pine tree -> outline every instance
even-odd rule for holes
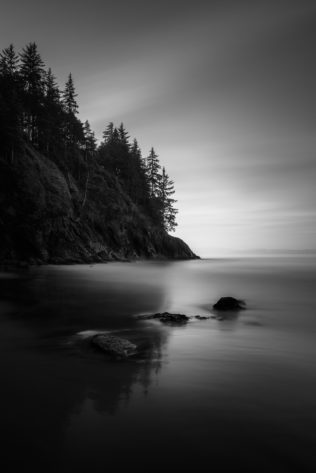
[[[44,106],[41,114],[39,118],[39,149],[48,156],[50,156],[54,149],[62,149],[63,135],[63,117],[61,99],[61,94],[57,84],[56,79],[52,72],[51,67],[45,72],[44,89]]]
[[[63,94],[63,101],[65,112],[68,114],[74,114],[74,115],[78,113],[78,105],[76,101],[77,93],[76,95],[72,74],[70,73],[67,80]]]
[[[161,177],[159,181],[159,196],[161,212],[163,226],[166,231],[174,231],[177,224],[175,220],[176,215],[179,211],[172,206],[177,202],[177,201],[171,197],[175,192],[174,187],[174,182],[170,179],[168,175],[165,171],[164,166],[163,168]]]
[[[120,138],[118,129],[115,127],[113,130],[112,138],[111,142],[114,144],[118,144],[120,142]]]
[[[140,147],[139,149],[138,143],[136,138],[134,138],[133,143],[131,147],[131,152],[135,155],[136,155],[140,156],[141,154]]]
[[[55,76],[53,74],[51,68],[49,68],[46,73],[45,80],[45,95],[48,101],[52,103],[60,103],[60,91],[59,91]]]
[[[118,131],[119,139],[120,143],[127,147],[129,147],[129,136],[124,127],[123,123],[121,123],[119,129],[118,127]]]
[[[18,68],[19,57],[15,52],[14,47],[11,43],[9,47],[4,49],[0,54],[0,151],[2,155],[10,158],[12,163],[14,160],[15,150],[20,147],[22,143],[21,128],[21,123],[22,109],[20,87]]]
[[[155,152],[153,147],[152,146],[149,156],[147,157],[146,168],[146,172],[149,185],[150,192],[150,196],[153,197],[158,197],[159,181],[160,177],[159,172],[159,170],[161,167],[159,163],[158,156]]]
[[[90,124],[88,120],[86,120],[83,126],[84,138],[84,146],[86,158],[88,155],[92,156],[96,150],[96,140],[95,135],[91,128]]]
[[[76,115],[78,112],[78,105],[76,101],[77,94],[76,94],[73,80],[71,72],[67,80],[62,96],[63,96],[62,100],[65,116],[64,115],[65,125],[65,139],[67,146],[82,143],[84,142],[84,137],[82,123],[77,119]]]
[[[15,52],[15,50],[13,44],[9,44],[11,45],[9,47],[4,49],[0,54],[0,74],[1,76],[5,76],[13,78],[17,73],[18,69],[19,57]]]
[[[114,126],[113,122],[110,122],[107,126],[103,133],[103,144],[107,144],[112,141],[113,136]]]
[[[21,60],[20,74],[23,82],[24,90],[30,93],[33,99],[40,98],[43,93],[44,84],[45,76],[44,63],[41,58],[40,54],[38,52],[36,43],[29,43],[22,51],[21,56],[20,54]]]
[[[25,112],[24,117],[24,128],[27,134],[28,139],[34,144],[38,144],[38,137],[39,133],[38,126],[38,121],[43,103],[44,91],[45,75],[44,64],[39,53],[38,52],[36,43],[29,43],[22,51],[20,55],[21,61],[20,74],[23,90],[23,100]]]

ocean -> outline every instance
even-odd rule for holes
[[[103,472],[111,468],[133,471],[194,470],[283,473],[316,471],[316,256],[287,257],[245,257],[172,262],[141,262],[62,266],[41,266],[14,272],[0,272],[0,412],[2,436],[2,461],[7,461],[5,472],[22,470],[48,472]],[[113,360],[91,346],[88,337],[97,332],[106,332],[129,339],[139,347],[139,354],[127,360]],[[231,296],[245,300],[247,309],[220,319],[214,317],[213,304],[222,296]],[[165,311],[185,314],[192,317],[186,325],[167,325],[155,320],[141,320],[136,316]],[[195,315],[207,316],[202,320],[196,319]]]

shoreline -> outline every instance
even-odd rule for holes
[[[0,261],[0,271],[5,272],[9,272],[13,270],[24,270],[35,267],[46,266],[50,265],[53,266],[63,266],[100,264],[115,263],[125,263],[153,261],[166,261],[173,262],[182,261],[201,260],[205,259],[195,255],[193,257],[169,258],[161,256],[152,258],[117,258],[100,260],[100,259],[95,260],[93,259],[84,260],[68,259],[69,258],[62,259],[62,258],[58,261],[54,259],[46,261],[33,259],[29,261],[28,260],[24,260]]]

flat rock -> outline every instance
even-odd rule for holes
[[[91,339],[91,343],[100,349],[105,353],[114,357],[119,358],[126,358],[135,354],[137,350],[137,346],[129,341],[129,340],[111,335],[105,334],[96,334]]]
[[[189,317],[184,314],[173,314],[166,312],[162,313],[157,313],[149,315],[143,315],[138,317],[139,319],[144,320],[156,319],[159,320],[164,323],[175,324],[181,324],[186,323],[189,319]]]
[[[213,305],[213,309],[217,310],[218,311],[236,311],[240,310],[245,309],[245,302],[242,300],[235,299],[234,297],[222,297]]]

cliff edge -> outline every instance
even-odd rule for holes
[[[182,239],[173,237],[153,223],[140,206],[136,205],[124,191],[118,179],[100,165],[91,166],[84,180],[86,185],[80,185],[70,172],[63,170],[53,161],[38,152],[31,145],[26,145],[23,150],[10,161],[0,157],[0,259],[1,263],[24,261],[28,263],[48,264],[79,263],[113,261],[113,260],[166,258],[171,259],[193,259],[197,257]]]

